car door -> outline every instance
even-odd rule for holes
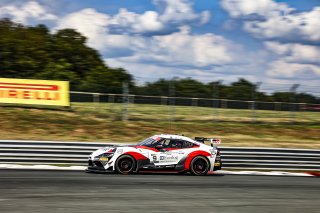
[[[154,164],[157,166],[168,166],[177,164],[179,161],[184,155],[183,146],[184,148],[184,143],[182,140],[172,139],[165,139],[164,141],[163,139],[161,146],[162,146],[157,154],[157,157],[152,157],[155,159]]]

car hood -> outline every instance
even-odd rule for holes
[[[91,153],[91,156],[94,157],[102,154],[107,152],[111,149],[113,149],[116,147],[114,146],[108,146],[98,149]]]

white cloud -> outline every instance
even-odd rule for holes
[[[299,13],[285,4],[269,0],[244,0],[240,1],[222,0],[223,5],[233,18],[240,18],[244,23],[244,29],[258,37],[265,38],[279,38],[280,42],[270,41],[264,44],[269,51],[267,55],[265,51],[252,52],[243,50],[241,46],[221,36],[211,33],[194,34],[191,29],[193,26],[207,23],[212,15],[209,11],[196,12],[193,8],[192,2],[188,0],[154,0],[157,10],[148,10],[141,13],[133,12],[123,8],[113,15],[102,13],[93,8],[83,9],[58,18],[43,4],[33,1],[11,4],[0,6],[0,17],[11,17],[15,21],[29,24],[31,20],[54,20],[56,24],[55,30],[66,28],[71,28],[75,29],[87,37],[89,46],[98,49],[106,58],[109,65],[123,67],[136,76],[143,76],[146,81],[150,75],[155,80],[160,77],[166,78],[171,76],[190,77],[207,82],[212,80],[223,79],[227,81],[233,81],[242,76],[253,81],[258,81],[271,79],[300,78],[319,77],[318,55],[320,55],[318,47],[296,43],[282,43],[281,39],[285,39],[293,35],[298,35],[306,41],[318,41],[319,33],[313,29],[318,29],[319,20],[317,7],[308,12]],[[277,57],[275,61],[270,61],[270,55]]]
[[[84,35],[89,38],[89,45],[111,56],[117,55],[117,51],[121,56],[126,55],[124,50],[128,50],[127,55],[132,53],[132,51],[140,51],[150,45],[154,45],[153,38],[154,35],[169,35],[173,32],[178,32],[180,27],[187,22],[191,25],[195,23],[202,24],[206,23],[210,18],[210,11],[204,11],[198,14],[193,11],[191,1],[183,0],[172,1],[162,0],[158,0],[153,3],[159,7],[163,6],[164,11],[158,12],[149,10],[140,14],[129,11],[124,8],[120,9],[115,15],[110,15],[99,12],[92,8],[88,8],[74,12],[63,17],[58,20],[55,30],[66,28],[71,28],[75,29]]]
[[[307,41],[316,42],[320,42],[320,7],[314,7],[311,11],[303,12],[299,12],[284,3],[279,3],[272,0],[223,0],[222,3],[223,8],[234,18],[241,18],[244,22],[244,29],[247,31],[260,38],[273,39],[283,39]],[[252,15],[258,15],[258,17],[252,17]]]
[[[267,49],[276,54],[276,60],[271,62],[266,74],[271,77],[280,78],[297,78],[301,80],[306,79],[316,79],[320,77],[319,57],[320,53],[320,47],[316,46],[299,44],[300,43],[287,43],[285,44],[277,42],[264,42]]]
[[[235,58],[235,52],[237,52],[237,45],[220,36],[210,33],[199,35],[192,35],[188,27],[182,27],[180,31],[172,34],[161,36],[153,36],[147,41],[145,46],[132,46],[135,55],[122,59],[131,62],[149,62],[165,64],[168,66],[179,66],[202,67],[222,65],[232,63]]]
[[[163,30],[164,26],[164,25],[159,19],[159,15],[157,12],[153,11],[147,11],[142,14],[138,14],[136,13],[130,12],[126,9],[122,8],[123,9],[120,9],[118,14],[111,18],[109,23],[110,27],[114,27],[116,29],[126,32],[138,33],[142,33],[155,32]]]
[[[232,62],[232,43],[220,36],[210,33],[199,35],[190,35],[190,32],[186,29],[182,29],[180,32],[169,35],[155,37],[155,41],[158,44],[159,50],[164,49],[162,55],[172,62],[177,62],[182,64],[187,64],[199,67],[204,66],[216,65],[220,65]]]
[[[0,8],[0,17],[7,17],[12,18],[13,21],[25,24],[27,24],[30,19],[35,20],[43,21],[44,20],[56,20],[57,18],[58,17],[53,14],[49,13],[46,8],[37,2],[35,1],[30,1],[20,6],[18,5],[9,5],[1,7]]]
[[[319,42],[320,40],[320,7],[315,7],[311,12],[296,13],[287,15],[279,16],[268,17],[265,21],[252,21],[246,22],[244,28],[248,31],[259,37],[266,38],[282,38],[292,40],[297,40]]]
[[[222,0],[221,4],[223,8],[229,12],[230,16],[235,18],[255,14],[263,16],[275,16],[279,15],[286,14],[292,11],[293,9],[288,7],[286,4],[282,3],[277,3],[272,0]]]
[[[61,29],[70,28],[75,29],[82,34],[88,38],[89,38],[89,45],[95,48],[102,49],[105,47],[105,36],[108,32],[106,26],[108,25],[110,18],[107,14],[98,13],[95,9],[89,8],[76,12],[68,15],[60,19],[57,23],[56,29]],[[123,45],[123,40],[122,43]]]
[[[320,59],[320,47],[318,46],[307,45],[296,43],[287,43],[285,44],[277,42],[273,42],[269,41],[270,42],[265,42],[265,46],[270,50],[278,55],[282,57],[282,59],[288,62],[303,63],[315,63],[320,64],[319,57]]]
[[[255,54],[245,53],[244,55],[241,46],[221,36],[211,33],[197,35],[192,33],[189,25],[181,25],[183,20],[199,18],[206,19],[202,21],[207,22],[210,13],[203,13],[196,16],[192,11],[187,7],[181,6],[181,9],[171,9],[166,12],[166,6],[162,14],[151,11],[147,11],[141,14],[137,14],[122,8],[118,13],[113,16],[100,13],[93,9],[86,9],[68,15],[60,20],[57,29],[61,29],[67,27],[74,28],[89,38],[89,44],[103,52],[110,58],[107,61],[109,65],[116,66],[123,66],[136,76],[148,76],[152,75],[156,78],[176,75],[185,77],[190,76],[205,79],[209,76],[222,76],[226,74],[234,79],[242,75],[245,71],[249,77],[253,73],[249,70],[261,71],[261,60],[256,60]],[[165,34],[145,36],[139,32],[161,31],[166,28],[166,20],[171,22],[180,22],[179,28],[177,32],[170,32]],[[178,12],[192,14],[188,16],[177,15],[174,20],[172,14]],[[242,66],[232,66],[236,64],[242,63]],[[126,29],[125,33],[122,29]]]
[[[147,11],[141,14],[137,14],[122,8],[118,13],[113,16],[97,12],[95,9],[89,8],[69,14],[59,20],[56,29],[71,28],[75,29],[84,35],[89,38],[89,45],[101,51],[110,56],[126,57],[125,60],[132,61],[140,61],[161,63],[165,63],[169,66],[177,66],[179,65],[200,67],[220,65],[231,62],[233,58],[233,52],[238,46],[222,37],[211,33],[200,35],[192,35],[189,26],[180,26],[178,32],[161,35],[145,36],[141,33],[160,31],[166,28],[166,22],[177,22],[181,23],[186,20],[192,20],[202,18],[202,22],[207,21],[209,14],[206,12],[199,15],[195,14],[191,8],[191,5],[185,1],[178,1],[174,2],[161,0],[156,3],[165,3],[165,10],[160,16],[157,12],[151,11]],[[127,31],[123,32],[124,28]]]
[[[92,35],[99,27],[99,31],[108,29],[108,34],[128,34],[132,35],[141,34],[146,34],[153,35],[160,34],[160,35],[169,33],[179,31],[179,27],[186,24],[190,25],[197,24],[204,24],[208,22],[210,18],[210,11],[203,11],[200,13],[195,13],[192,8],[192,4],[187,0],[178,0],[174,1],[162,0],[153,1],[158,7],[163,6],[164,10],[161,14],[161,12],[148,10],[141,14],[129,11],[124,8],[119,9],[118,13],[112,16],[98,12],[94,9],[87,8],[70,14],[59,20],[57,30],[66,27],[72,27],[87,35],[90,33]],[[88,32],[89,28],[95,28],[93,32]],[[88,27],[88,31],[84,29]],[[83,22],[85,26],[82,26]],[[92,25],[94,26],[87,26]]]
[[[191,2],[188,0],[174,0],[176,1],[168,0],[155,0],[153,1],[156,5],[160,6],[163,5],[164,9],[165,7],[163,14],[160,15],[160,20],[165,23],[184,23],[192,21],[196,21],[200,20],[200,23],[205,24],[203,23],[209,22],[208,21],[210,17],[210,12],[208,11],[203,11],[202,13],[198,14],[193,11]]]
[[[218,70],[214,69],[208,70],[204,70],[200,68],[184,67],[169,67],[157,64],[149,64],[137,62],[133,62],[123,61],[116,58],[108,59],[105,60],[108,65],[112,67],[125,67],[135,78],[139,83],[150,82],[158,80],[159,78],[170,79],[175,77],[184,78],[192,78],[204,82],[210,82],[219,80],[223,80],[224,83],[228,83],[233,82],[237,80],[241,77],[244,77],[249,80],[253,81],[257,81],[256,76],[254,76],[250,73],[246,74],[240,73],[228,73],[227,70]],[[230,68],[237,68],[235,67],[227,67]]]
[[[315,65],[309,64],[294,63],[290,63],[285,60],[280,59],[272,62],[267,72],[267,76],[277,78],[297,78],[301,80],[310,79],[315,79],[317,76],[319,79],[320,73],[320,67]]]

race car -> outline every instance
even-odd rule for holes
[[[136,173],[140,171],[174,171],[183,174],[189,172],[194,175],[205,175],[209,172],[221,169],[222,165],[220,152],[216,144],[220,144],[220,139],[197,137],[194,139],[179,135],[165,134],[151,136],[150,137],[135,145],[127,145],[123,146],[117,145],[104,147],[93,152],[89,157],[87,171],[118,172],[116,173],[125,174]],[[205,144],[205,141],[209,141],[211,146]]]

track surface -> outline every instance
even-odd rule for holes
[[[313,177],[258,176],[225,175],[221,176],[214,175],[201,177],[196,177],[188,175],[162,174],[119,175],[113,174],[96,174],[80,172],[62,171],[40,171],[0,170],[0,213],[11,212],[41,212],[45,213],[58,212],[144,212],[237,212],[306,212],[319,212],[320,204],[320,179]]]

